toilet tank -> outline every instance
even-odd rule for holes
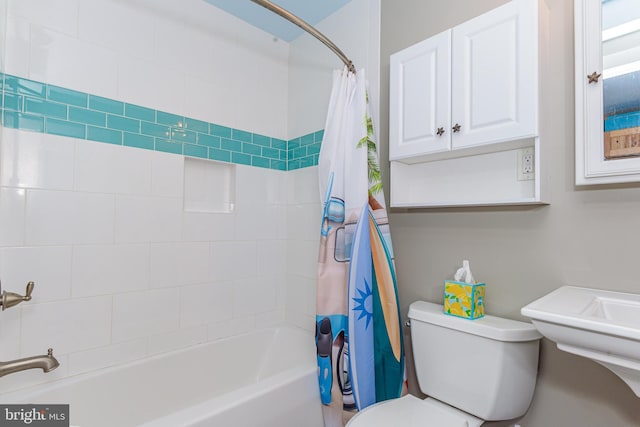
[[[417,379],[422,393],[487,421],[507,420],[521,416],[527,411],[533,395],[537,374],[540,335],[532,324],[488,315],[478,320],[468,320],[444,314],[442,305],[419,301],[410,304],[411,335]]]

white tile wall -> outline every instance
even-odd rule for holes
[[[287,191],[288,173],[264,174],[263,169],[238,165],[237,168],[242,169],[242,173],[237,175],[237,193],[236,200],[238,204],[243,205],[260,204],[264,205],[271,204],[282,204],[286,199]]]
[[[49,83],[106,97],[117,98],[118,94],[118,53],[98,45],[85,42],[74,37],[41,27],[32,22],[30,34],[29,77],[35,80]],[[12,73],[10,57],[7,63],[7,72]],[[10,14],[12,5],[17,1],[11,1],[10,6]]]
[[[253,277],[249,278],[235,280],[233,284],[233,313],[234,317],[247,317],[255,314],[259,315],[277,309],[277,289],[278,279],[275,277]]]
[[[2,342],[2,346],[0,346],[0,357],[4,360],[12,360],[20,357],[20,332],[21,310],[8,310],[2,314],[2,328],[0,328],[0,342]]]
[[[236,205],[236,240],[249,240],[253,238],[258,240],[271,239],[285,239],[288,226],[286,216],[286,187],[287,173],[272,174],[259,178],[262,173],[260,168],[242,167],[243,173],[238,175]]]
[[[6,43],[3,50],[7,54],[2,59],[4,67],[3,71],[9,73],[17,75],[26,76],[29,74],[30,38],[30,26],[29,21],[19,16],[15,15],[11,19],[7,21]],[[11,58],[11,67],[6,67],[5,58]]]
[[[288,248],[287,257],[288,273],[299,275],[304,277],[311,276],[315,277],[317,272],[318,250],[318,243],[314,240],[294,240],[288,241],[287,250]]]
[[[71,296],[72,246],[51,246],[29,247],[21,246],[0,248],[0,272],[2,272],[3,290],[24,294],[27,282],[33,281],[35,285],[31,303],[38,303],[66,299]]]
[[[0,0],[0,20],[6,28],[7,16],[7,10],[8,0]],[[4,53],[6,50],[6,34],[0,34],[0,48]],[[5,58],[0,58],[0,72],[4,71],[4,64]]]
[[[162,65],[154,61],[132,57],[121,56],[119,60],[118,75],[118,98],[126,102],[148,106],[152,106],[156,109],[174,113],[183,114],[186,103],[184,80],[178,71],[173,68],[173,56],[172,52],[167,52],[167,57]],[[176,59],[180,59],[178,54]]]
[[[202,120],[208,120],[212,117],[216,117],[216,123],[231,125],[236,122],[237,111],[226,102],[215,102],[215,100],[230,100],[234,99],[234,87],[231,85],[221,85],[217,82],[228,82],[233,80],[235,73],[233,69],[230,68],[222,70],[217,70],[205,77],[187,74],[185,78],[184,87],[185,93],[189,93],[189,102],[185,104],[184,115]]]
[[[17,245],[23,245],[25,240],[25,210],[26,190],[21,188],[6,188],[2,187],[0,190],[0,222],[3,226],[0,235],[0,245],[4,246]]]
[[[210,269],[209,265],[210,253],[210,244],[207,242],[173,242],[169,243],[151,243],[150,266],[150,277],[151,287],[157,288],[181,286],[189,284],[202,283],[209,281],[210,277]]]
[[[111,326],[112,296],[100,297],[72,299],[58,302],[35,304],[24,304],[21,308],[22,312],[21,327],[21,354],[25,356],[46,353],[48,347],[54,348],[57,354],[67,354],[110,344]]]
[[[213,281],[218,281],[229,280],[235,278],[236,270],[234,266],[234,260],[237,253],[235,250],[236,243],[229,241],[219,241],[211,243],[211,260],[210,264],[211,268],[211,277]],[[249,252],[245,252],[245,255],[249,255]]]
[[[280,276],[286,273],[286,265],[287,253],[286,248],[288,243],[284,240],[263,240],[257,242],[256,248],[257,260],[257,276]]]
[[[236,222],[236,216],[232,214],[198,213],[183,213],[183,239],[189,241],[230,241],[235,238]]]
[[[181,240],[182,230],[182,198],[175,198],[144,196],[117,196],[115,204],[115,242],[176,241]]]
[[[286,318],[288,322],[312,331],[314,331],[317,264],[321,208],[318,186],[317,167],[312,167],[289,172],[287,184],[287,213],[288,229],[286,253],[287,265],[286,294]]]
[[[129,7],[125,4],[104,0],[83,0],[77,2],[76,13],[78,18],[77,23],[78,30],[77,35],[80,40],[101,46],[119,53],[138,57],[153,58],[154,36],[157,30],[154,17],[138,9]],[[117,31],[113,26],[117,21]]]
[[[273,37],[238,19],[199,0],[122,2],[114,0],[67,0],[53,4],[42,0],[9,0],[7,43],[8,61],[5,69],[7,73],[191,117],[241,129],[286,139],[288,60],[289,44],[282,42],[273,42]],[[266,78],[270,83],[267,88],[261,84]]]
[[[72,297],[80,297],[103,295],[109,295],[124,292],[142,290],[149,288],[149,244],[89,245],[77,245],[73,247],[72,272]]]
[[[120,294],[113,296],[113,321],[112,338],[113,342],[119,342],[177,330],[179,325],[179,292],[177,288]]]
[[[20,132],[13,129],[4,129],[2,145],[0,147],[0,185],[4,187],[20,187],[65,190],[73,190],[74,176],[74,169],[75,145],[73,140],[61,137],[46,137],[42,134]]]
[[[310,167],[296,170],[289,173],[286,185],[286,197],[289,205],[308,204],[316,204],[320,203],[321,197],[325,197],[325,195],[321,195],[318,180],[318,169],[315,167]]]
[[[151,157],[151,193],[155,196],[178,197],[182,197],[183,187],[183,167],[184,161],[182,157],[171,154],[159,152],[154,152]]]
[[[27,281],[34,280],[36,284],[32,301],[3,312],[0,334],[0,356],[8,359],[44,353],[48,347],[53,347],[57,358],[68,364],[54,376],[30,374],[0,385],[0,393],[19,387],[122,363],[148,355],[280,323],[285,320],[287,264],[286,218],[287,208],[287,181],[285,172],[238,167],[236,174],[242,189],[261,203],[256,204],[248,197],[243,199],[242,209],[264,216],[258,222],[265,230],[254,228],[254,234],[236,231],[237,222],[252,227],[251,217],[237,212],[229,214],[192,214],[183,211],[183,157],[144,150],[103,145],[88,141],[3,129],[3,135],[13,133],[12,138],[22,141],[33,135],[38,136],[29,148],[37,159],[31,176],[38,176],[41,168],[55,166],[56,162],[47,157],[49,145],[60,144],[73,155],[68,162],[70,181],[65,184],[68,189],[48,188],[61,183],[60,179],[31,181],[43,187],[17,186],[0,186],[0,275],[4,289],[22,293]],[[20,144],[2,144],[2,156],[15,157],[16,151],[23,152]],[[127,180],[140,180],[127,186]]]
[[[257,241],[233,241],[230,247],[230,256],[229,261],[233,267],[232,268],[232,277],[235,279],[246,279],[255,277],[257,274]]]
[[[259,240],[270,239],[277,239],[279,236],[280,219],[286,216],[286,207],[274,205],[254,204],[247,204],[245,205],[239,205],[237,209],[236,220],[236,238],[239,240],[248,240],[255,239]]]
[[[81,2],[78,0],[61,0],[54,3],[48,0],[32,0],[28,1],[10,1],[10,14],[28,19],[33,24],[72,36],[76,36],[78,29],[78,7]]]
[[[232,305],[228,303],[233,299],[233,283],[229,281],[216,283],[186,286],[180,289],[180,324],[181,328],[212,324],[233,319],[233,314]]]
[[[137,358],[288,321],[313,331],[319,208],[316,168],[283,172],[239,166],[236,170],[238,211],[226,215],[183,212],[183,160],[181,156],[2,128],[0,135],[0,276],[4,290],[23,292],[26,281],[35,280],[34,300],[1,313],[0,358],[7,359],[42,354],[52,346],[62,366],[48,375],[33,371],[16,374],[0,383],[0,393],[133,360]],[[291,88],[288,45],[199,0],[80,1],[8,0],[7,59],[4,72],[283,139],[322,128],[325,111],[310,119],[296,116],[322,101]],[[305,72],[312,87],[323,77],[301,67],[295,71],[301,83]],[[293,119],[301,124],[294,134],[287,134],[287,126]],[[319,42],[313,49],[325,52]]]
[[[287,207],[287,216],[289,223],[287,238],[295,240],[316,240],[319,234],[322,216],[321,207],[319,200],[314,203],[301,203],[289,204]],[[317,170],[317,168],[308,168]]]
[[[22,293],[27,280],[36,281],[34,300],[3,313],[3,327],[0,333],[0,357],[11,358],[44,353],[50,345],[58,358],[69,364],[54,376],[23,376],[0,387],[0,391],[126,362],[146,355],[169,350],[283,321],[286,261],[286,242],[273,234],[270,239],[234,241],[236,215],[198,215],[206,221],[193,221],[194,214],[182,213],[181,196],[181,158],[137,149],[132,156],[146,172],[138,177],[155,176],[156,186],[131,187],[137,195],[121,195],[116,193],[127,191],[112,170],[94,161],[95,168],[88,168],[80,162],[72,162],[72,175],[85,183],[80,191],[1,187],[0,224],[2,243],[0,250],[0,271],[5,289]],[[73,153],[91,153],[97,144],[84,141],[71,141]],[[59,137],[41,135],[34,150],[59,141]],[[282,172],[264,170],[262,174],[251,174],[257,187],[263,179]],[[110,163],[115,160],[110,148],[95,151]],[[286,201],[272,198],[273,207],[282,208]],[[11,156],[11,144],[3,145],[4,153]],[[189,232],[182,233],[182,224],[191,224]],[[251,179],[243,176],[242,181],[249,187]],[[129,206],[128,216],[122,213],[123,206]],[[135,165],[130,159],[120,159],[126,164]]]
[[[74,189],[78,191],[123,194],[150,194],[152,181],[152,159],[157,156],[151,156],[143,150],[127,147],[123,147],[101,143],[75,144],[75,170]],[[74,168],[67,166],[69,171],[74,172]],[[74,141],[67,138],[60,138],[69,141]]]
[[[112,243],[114,238],[114,196],[107,194],[99,194],[65,191],[39,190],[27,190],[27,205],[25,217],[26,233],[26,244],[31,245],[54,245],[75,243],[79,244]]]

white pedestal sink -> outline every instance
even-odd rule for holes
[[[522,315],[529,317],[542,335],[555,342],[559,349],[591,359],[605,366],[617,375],[640,397],[640,294],[627,293],[569,286],[564,286],[527,305],[521,309]]]

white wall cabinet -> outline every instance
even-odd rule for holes
[[[450,128],[451,116],[451,30],[448,30],[412,46],[391,56],[390,61],[390,141],[394,141],[390,147],[390,160],[411,158],[421,155],[451,150],[451,132]]]
[[[538,106],[539,98],[540,4],[531,0],[514,0],[390,56],[390,140],[389,155],[391,162],[391,205],[411,207],[537,203],[542,201],[539,178],[541,158]],[[535,170],[526,174],[522,173],[522,158],[530,159]],[[462,172],[459,167],[471,168]]]
[[[537,6],[534,0],[512,2],[453,28],[452,49],[452,128],[459,124],[459,131],[453,134],[452,145],[453,149],[537,136],[538,77],[537,56],[538,47],[537,28]]]

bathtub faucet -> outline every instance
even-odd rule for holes
[[[58,367],[59,363],[53,355],[53,349],[49,348],[47,355],[35,356],[4,362],[0,362],[0,377],[13,373],[25,370],[38,368],[42,369],[44,373],[46,373]]]
[[[6,309],[14,306],[24,301],[29,301],[32,299],[31,295],[33,291],[34,287],[34,281],[27,282],[26,290],[26,294],[23,296],[19,294],[12,292],[3,291],[0,295],[0,306],[2,306],[2,312]]]

